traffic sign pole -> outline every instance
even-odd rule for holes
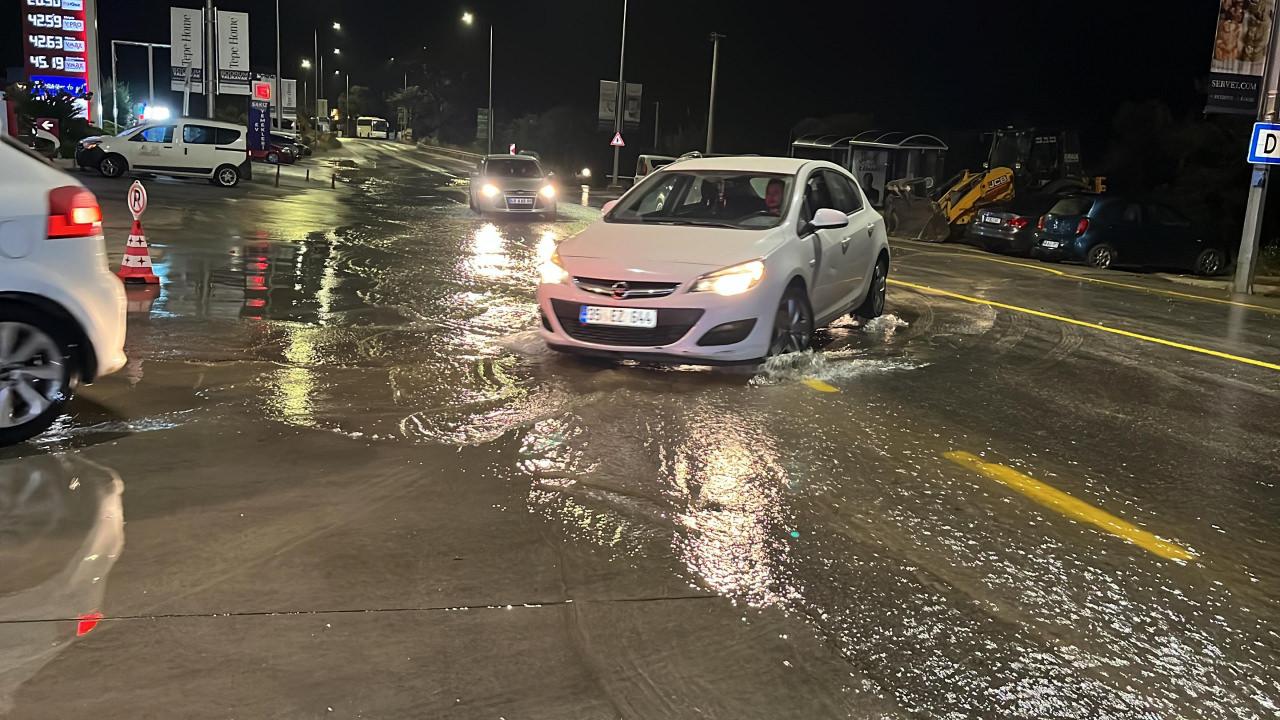
[[[1234,293],[1252,294],[1266,198],[1266,190],[1270,177],[1270,164],[1254,164],[1243,229],[1232,288]],[[1273,18],[1268,57],[1264,74],[1264,92],[1258,117],[1259,123],[1274,123],[1277,118],[1277,96],[1280,92],[1280,12],[1273,13]],[[1255,131],[1250,150],[1251,159],[1257,156],[1259,148],[1253,146],[1261,140],[1262,133]]]

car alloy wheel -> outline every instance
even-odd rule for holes
[[[238,182],[238,171],[230,167],[222,167],[217,174],[217,182],[224,187],[232,187]]]
[[[0,322],[0,428],[15,428],[34,421],[65,400],[65,389],[67,374],[62,353],[53,338],[37,327],[21,322]]]
[[[1114,254],[1111,248],[1106,245],[1097,245],[1089,252],[1089,264],[1096,268],[1103,269],[1107,269],[1114,263]]]
[[[1222,254],[1216,250],[1211,249],[1202,252],[1198,260],[1196,270],[1200,275],[1210,276],[1218,274],[1222,270],[1223,264]]]
[[[123,166],[117,158],[111,156],[107,156],[100,161],[99,170],[104,177],[113,178],[120,176],[123,171]]]
[[[808,348],[812,340],[813,328],[812,312],[804,295],[798,288],[792,287],[785,292],[777,308],[769,351],[770,356],[793,352],[799,352]]]

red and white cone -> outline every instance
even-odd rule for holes
[[[159,279],[154,273],[146,239],[140,221],[135,219],[127,243],[126,252],[117,275],[126,283],[136,283],[159,284]]]

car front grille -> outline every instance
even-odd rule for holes
[[[677,342],[688,333],[705,312],[701,309],[658,309],[657,327],[651,328],[632,328],[595,325],[584,325],[579,322],[580,303],[552,299],[552,304],[557,321],[568,336],[576,340],[605,345],[632,347],[660,347]]]
[[[621,300],[642,298],[649,299],[671,295],[679,287],[679,283],[657,282],[623,281],[581,277],[574,277],[573,282],[579,288],[585,291]]]

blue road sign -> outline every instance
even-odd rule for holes
[[[1268,123],[1255,123],[1247,161],[1252,164],[1280,165],[1280,124]]]

